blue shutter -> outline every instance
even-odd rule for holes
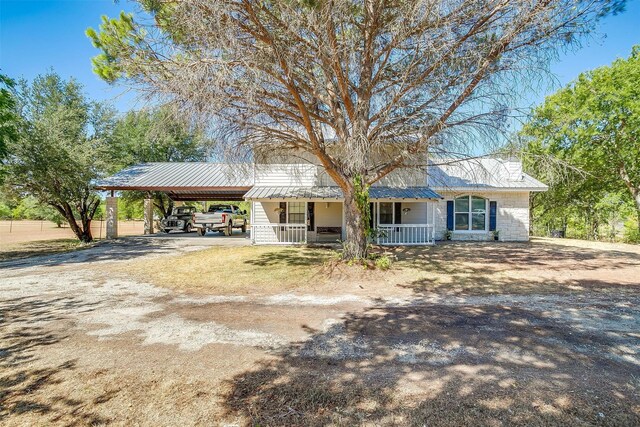
[[[496,229],[497,206],[497,201],[490,201],[489,218],[489,230],[491,231],[495,231]]]
[[[453,230],[454,228],[454,202],[452,201],[447,201],[447,230]]]

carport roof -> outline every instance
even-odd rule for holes
[[[255,186],[245,194],[245,199],[343,199],[343,195],[342,191],[339,187],[333,186],[295,187],[279,187]],[[370,188],[370,199],[374,200],[379,199],[438,199],[442,198],[439,194],[427,187],[413,187],[401,188],[378,186],[374,186]]]
[[[168,162],[166,163],[145,163],[128,167],[108,178],[95,182],[95,188],[102,190],[161,191],[168,193],[175,200],[210,200],[218,198],[227,199],[240,199],[253,186],[253,168],[251,164],[233,164],[198,162]]]

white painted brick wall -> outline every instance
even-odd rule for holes
[[[436,215],[435,234],[437,239],[442,239],[446,230],[446,210],[447,200],[452,200],[457,197],[469,194],[473,195],[477,195],[497,202],[497,208],[496,229],[500,231],[500,241],[528,241],[529,237],[529,192],[483,192],[461,193],[439,192],[445,199],[436,204]],[[466,233],[454,233],[453,240],[487,240],[493,238],[490,232]]]

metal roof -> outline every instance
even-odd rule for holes
[[[125,190],[158,191],[199,190],[197,191],[242,188],[248,190],[254,183],[253,168],[251,164],[235,164],[192,162],[172,162],[170,163],[148,163],[131,166],[124,169],[111,177],[95,182],[95,188],[103,190]]]
[[[402,188],[379,186],[372,186],[370,189],[370,199],[442,199],[442,196],[428,187],[410,187]]]
[[[245,194],[245,199],[337,199],[335,200],[343,199],[343,195],[342,191],[339,187],[331,186],[297,187],[279,187],[255,186]],[[379,199],[439,199],[443,197],[427,187],[416,187],[398,188],[379,186],[372,186],[370,189],[370,199],[374,200]]]
[[[549,187],[522,171],[521,163],[517,161],[511,162],[499,159],[487,158],[457,160],[447,164],[438,164],[431,162],[428,167],[428,183],[430,187],[439,191],[464,190],[474,189],[479,190],[525,191],[546,191]],[[509,170],[509,163],[515,166],[516,174]],[[439,162],[445,163],[446,159]]]
[[[108,178],[95,182],[95,188],[103,190],[165,191],[173,200],[228,200],[257,199],[343,199],[342,191],[332,181],[320,186],[312,180],[309,184],[315,183],[315,186],[280,186],[256,185],[255,165],[248,163],[170,162],[172,163],[148,163],[131,166]],[[428,166],[427,186],[412,187],[403,185],[393,186],[374,185],[370,189],[370,198],[374,200],[391,199],[404,199],[425,200],[442,198],[436,191],[546,191],[548,187],[522,171],[520,162],[483,158],[440,164],[433,160]],[[277,181],[283,178],[282,173],[274,173],[275,178],[269,181]]]

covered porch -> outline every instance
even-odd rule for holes
[[[252,202],[251,217],[251,239],[254,244],[277,244],[336,243],[346,238],[344,207],[341,189],[337,187],[253,187],[244,197]],[[370,190],[371,228],[376,231],[372,237],[373,242],[380,245],[431,245],[435,243],[434,227],[436,211],[435,206],[441,198],[438,194],[425,187],[398,188],[384,187],[372,187]]]

